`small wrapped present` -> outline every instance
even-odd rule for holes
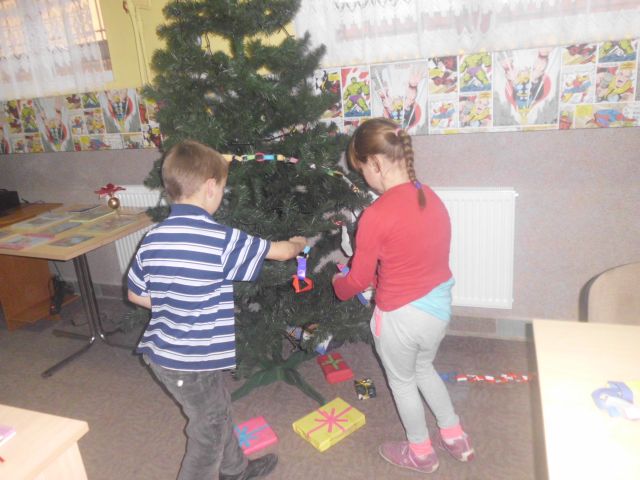
[[[322,369],[328,383],[339,383],[353,378],[353,373],[339,353],[331,353],[317,357],[317,361]]]
[[[372,380],[368,378],[363,378],[365,379],[355,380],[354,383],[356,393],[359,400],[362,400],[371,398],[376,397],[376,389],[374,384]]]
[[[300,327],[296,327],[288,326],[286,330],[286,337],[296,349],[307,350],[307,349],[318,326],[318,324],[310,324]],[[325,340],[315,346],[314,351],[319,354],[324,355],[330,350],[336,347],[336,343],[333,339],[333,335],[329,335]]]
[[[341,440],[361,427],[366,423],[364,414],[338,397],[325,405],[296,421],[292,424],[294,431],[314,446],[321,452],[326,450]]]
[[[277,443],[278,439],[273,431],[262,416],[253,418],[234,427],[234,432],[238,439],[240,446],[246,455],[250,455],[252,453],[260,450],[272,444]]]

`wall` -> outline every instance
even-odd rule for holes
[[[616,265],[640,260],[640,164],[637,153],[640,148],[640,131],[636,128],[514,133],[502,133],[414,137],[414,146],[417,152],[416,169],[421,180],[435,186],[473,187],[502,186],[514,187],[519,195],[516,202],[514,289],[513,310],[499,310],[456,308],[454,314],[514,319],[551,318],[578,319],[580,290],[588,280],[600,272]]]
[[[591,277],[610,267],[640,259],[640,187],[640,162],[637,157],[640,146],[640,130],[636,128],[616,129],[420,136],[414,138],[418,176],[426,183],[440,187],[513,187],[517,190],[514,289],[514,305],[512,310],[494,310],[457,307],[453,312],[458,316],[527,320],[538,317],[578,319],[580,290]],[[0,163],[0,187],[18,191],[27,201],[68,202],[94,202],[99,199],[92,191],[109,182],[120,184],[141,184],[159,153],[153,150],[52,153],[32,155],[8,155]],[[116,79],[110,88],[138,86],[142,84],[130,19],[123,10],[121,0],[101,0]],[[114,245],[109,245],[87,255],[95,284],[110,286],[117,295],[122,284]],[[147,4],[150,8],[138,8],[147,55],[160,45],[154,27],[162,21],[161,9],[167,1],[155,0],[137,0],[139,5]],[[57,264],[66,279],[75,279],[71,262]]]
[[[454,313],[461,316],[528,320],[536,317],[578,319],[580,290],[591,277],[612,266],[640,260],[640,187],[640,163],[636,154],[640,149],[640,131],[636,128],[613,129],[425,136],[414,137],[417,172],[422,181],[437,187],[514,187],[517,192],[514,282],[514,305],[512,310],[485,309],[456,307]],[[9,155],[0,162],[0,169],[3,187],[16,190],[28,201],[69,202],[96,202],[98,197],[92,192],[109,181],[118,184],[141,184],[159,154],[153,150],[137,151],[118,151],[24,155]],[[95,284],[121,285],[115,247],[111,244],[94,252],[88,256]],[[74,278],[71,262],[59,266],[65,277]]]
[[[156,27],[164,21],[162,9],[168,0],[128,0],[127,4],[131,14],[127,14],[123,8],[121,0],[100,0],[100,4],[107,37],[114,75],[114,81],[108,85],[107,89],[138,87],[146,84],[146,71],[150,68],[144,66],[143,53],[145,53],[147,62],[150,62],[154,50],[163,46],[163,42],[155,35]]]
[[[107,85],[107,89],[138,87],[148,83],[154,74],[149,65],[154,51],[164,46],[164,42],[156,36],[156,28],[165,21],[162,10],[169,0],[127,0],[129,15],[123,10],[122,0],[99,0],[108,42],[114,76],[114,81]],[[228,52],[228,43],[219,37],[211,36],[211,48]],[[269,43],[279,43],[286,36],[286,32],[280,32],[270,38],[258,37]],[[290,33],[294,33],[294,26],[290,24],[284,28]]]

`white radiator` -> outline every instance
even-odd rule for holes
[[[153,207],[162,204],[167,204],[163,197],[161,200],[161,190],[152,190],[142,185],[122,185],[126,189],[117,193],[117,196],[120,200],[121,206],[126,207]],[[120,270],[124,274],[128,269],[131,261],[137,250],[138,244],[147,231],[153,227],[153,225],[140,230],[115,242]]]
[[[459,306],[510,309],[513,302],[513,278],[515,199],[518,195],[513,189],[505,188],[468,189],[464,188],[434,188],[445,204],[449,212],[452,225],[452,237],[450,263],[456,283],[453,289],[453,305]]]
[[[505,188],[468,189],[464,188],[434,188],[445,204],[450,214],[452,226],[452,236],[450,264],[456,283],[453,289],[453,304],[458,306],[511,309],[513,301],[513,274],[515,199],[518,195],[513,189]],[[158,205],[160,198],[160,190],[150,190],[143,186],[130,185],[125,186],[126,190],[118,193],[122,205],[129,207],[150,207]],[[118,256],[121,272],[125,273],[142,237],[152,227],[148,227],[116,242]]]

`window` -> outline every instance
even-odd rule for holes
[[[633,0],[370,0],[303,0],[295,21],[296,31],[300,36],[309,31],[314,45],[325,44],[328,50],[322,60],[324,67],[376,63],[487,51],[511,50],[635,38],[640,28],[640,2]]]
[[[0,100],[31,98],[71,92],[75,93],[103,89],[106,83],[112,80],[111,63],[98,0],[0,0]]]

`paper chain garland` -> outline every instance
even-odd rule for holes
[[[295,157],[289,157],[279,154],[268,154],[260,152],[256,152],[255,154],[246,154],[242,155],[228,154],[222,154],[223,158],[229,163],[233,161],[243,162],[254,161],[258,162],[273,161],[281,161],[286,163],[297,164],[300,160]],[[337,170],[333,170],[325,167],[323,169],[328,175],[343,178],[355,193],[359,193],[360,189],[347,178],[345,174]],[[309,168],[316,169],[316,164],[311,164]]]
[[[252,161],[262,162],[267,161],[281,161],[294,164],[298,163],[299,159],[292,157],[287,157],[283,155],[279,154],[266,154],[261,152],[257,152],[254,154],[237,155],[233,154],[222,154],[223,158],[228,162],[237,161],[241,162]]]
[[[441,373],[440,376],[444,381],[452,383],[487,383],[492,384],[515,383],[526,383],[532,380],[535,374],[529,374],[503,373],[494,376],[490,375],[460,374],[453,372],[448,373]]]

